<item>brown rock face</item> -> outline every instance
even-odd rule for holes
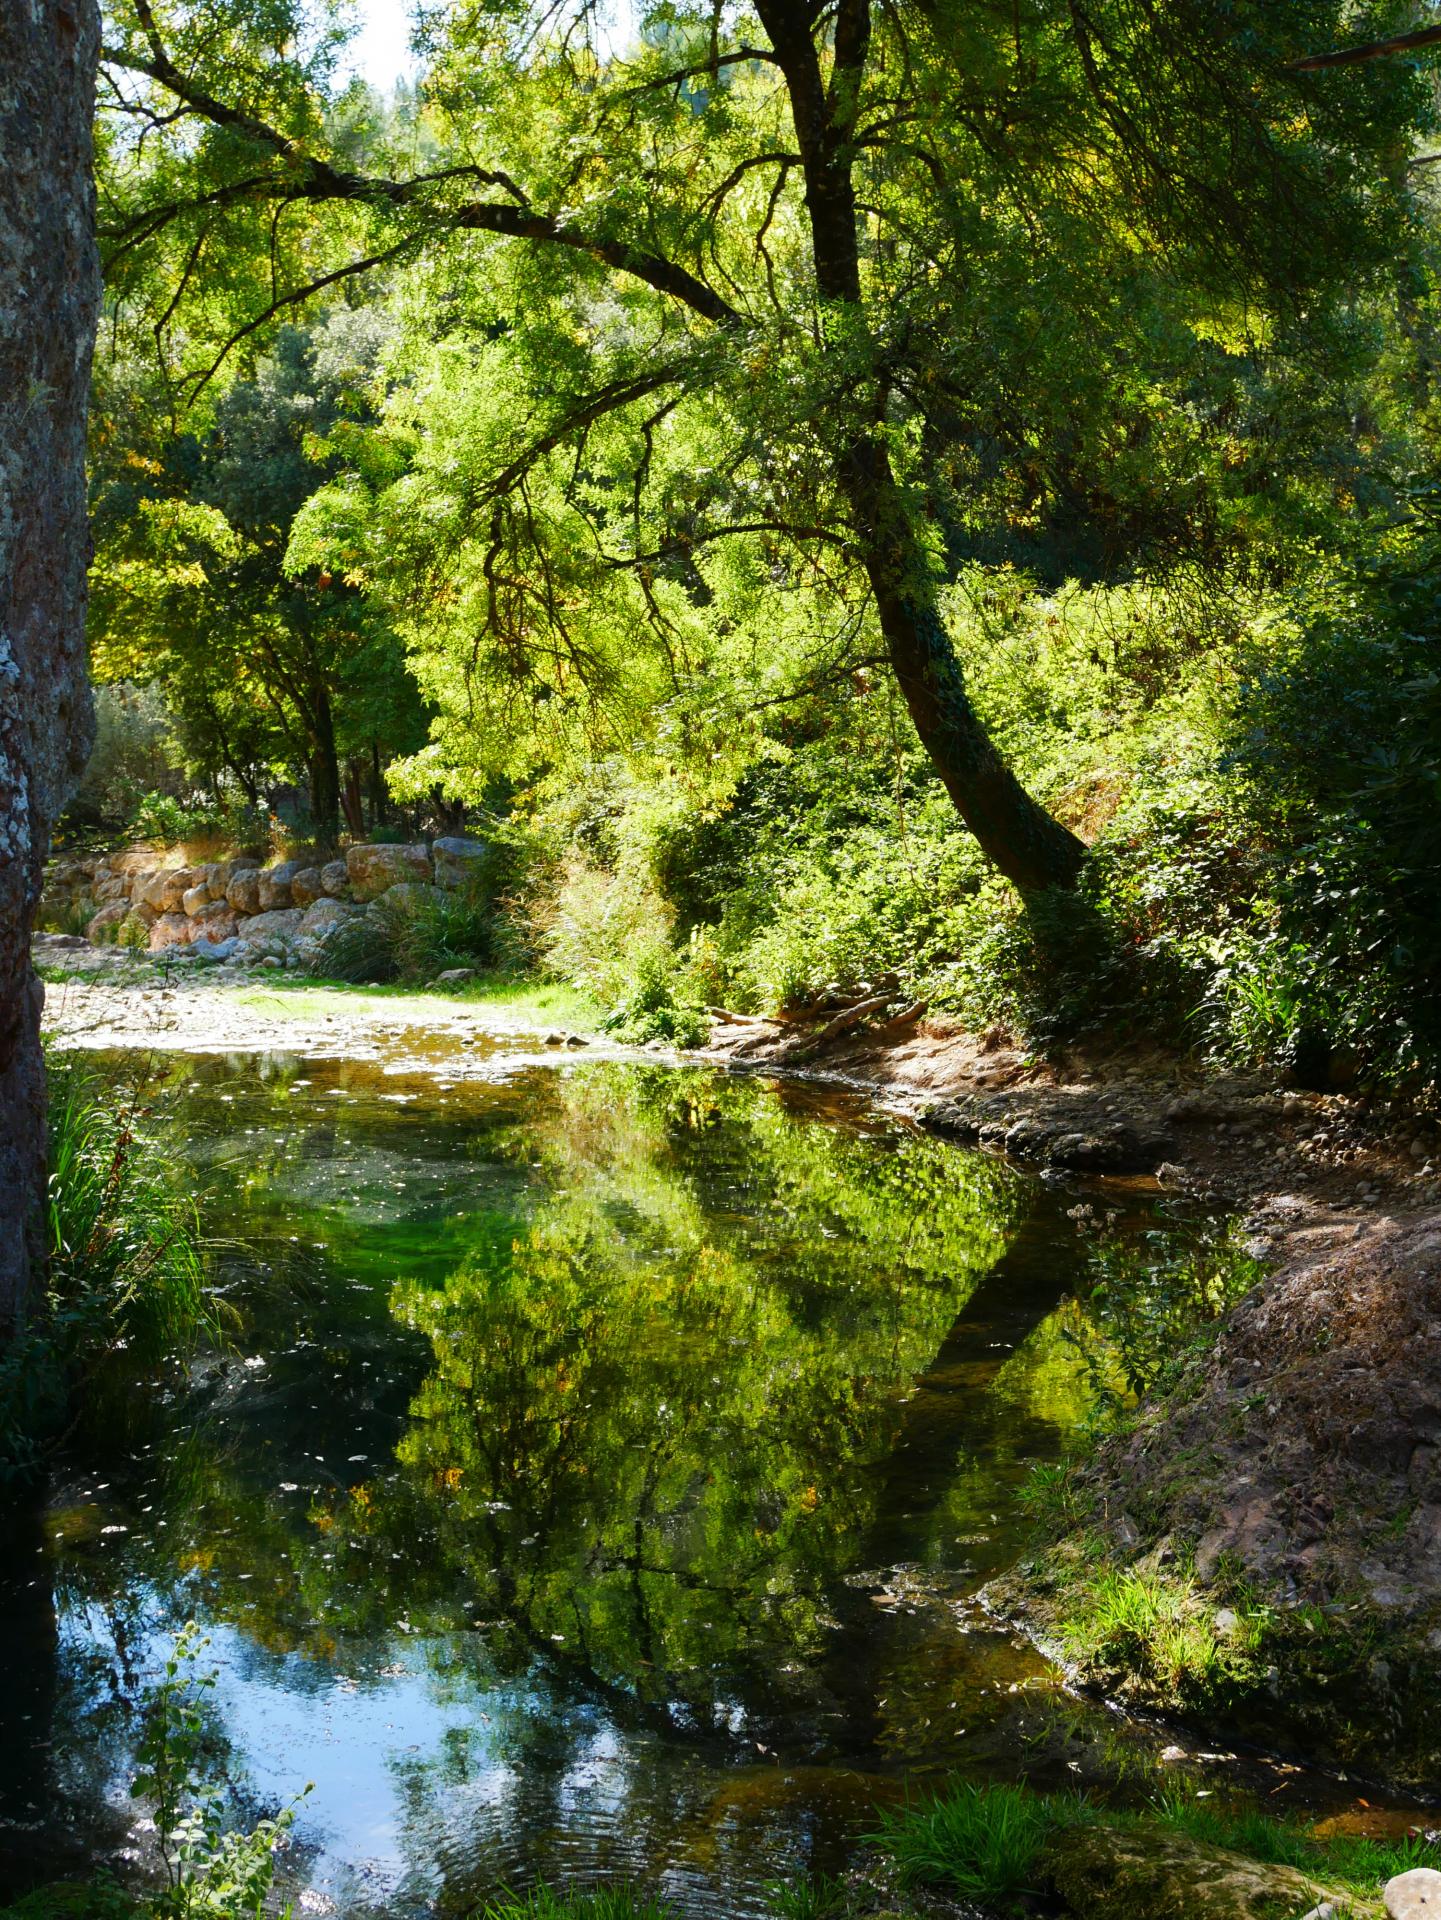
[[[295,904],[292,898],[292,880],[299,868],[296,862],[285,862],[273,868],[260,871],[258,879],[259,911],[266,912],[289,909]]]
[[[250,915],[259,911],[260,876],[256,869],[240,869],[232,874],[226,892],[227,903],[239,914]]]
[[[322,870],[317,867],[298,868],[292,876],[290,884],[291,904],[302,907],[308,907],[324,895],[326,890],[322,878]]]
[[[38,1034],[43,992],[30,967],[29,943],[53,822],[83,768],[94,731],[84,651],[85,574],[89,555],[84,471],[86,405],[99,291],[91,168],[91,131],[99,26],[94,0],[32,0],[0,7],[0,1337],[24,1319],[31,1272],[44,1261],[38,1209],[45,1169],[44,1084]]]
[[[432,861],[423,845],[355,845],[346,850],[346,867],[350,889],[356,901],[368,901],[376,898],[393,886],[407,882],[427,884],[433,880]]]

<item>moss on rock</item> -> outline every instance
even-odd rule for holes
[[[1380,1920],[1381,1906],[1319,1882],[1292,1867],[1263,1863],[1175,1832],[1127,1829],[1100,1824],[1064,1826],[1053,1832],[1043,1848],[1039,1864],[1044,1877],[1080,1920],[1295,1920],[1327,1900],[1357,1920]]]

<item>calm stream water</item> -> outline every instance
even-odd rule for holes
[[[1162,1738],[1067,1697],[1045,1665],[970,1604],[976,1588],[1015,1557],[1026,1526],[1018,1495],[1034,1464],[1054,1460],[1107,1377],[1150,1366],[1204,1310],[1220,1224],[1134,1200],[1053,1190],[994,1158],[941,1144],[838,1099],[667,1067],[602,1063],[525,1068],[448,1087],[369,1064],[169,1057],[161,1064],[211,1230],[226,1239],[230,1343],[168,1420],[54,1473],[43,1512],[22,1516],[0,1586],[0,1895],[106,1853],[144,1871],[147,1835],[128,1794],[136,1707],[179,1623],[194,1616],[208,1632],[214,1748],[246,1811],[273,1809],[312,1780],[285,1867],[304,1911],[461,1912],[504,1885],[623,1876],[657,1887],[697,1913],[757,1912],[775,1878],[842,1865],[879,1802],[949,1770],[1074,1786],[1138,1766]],[[111,1054],[95,1068],[124,1086],[139,1064]]]

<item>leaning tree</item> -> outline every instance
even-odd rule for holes
[[[639,7],[634,46],[608,38],[588,0],[461,0],[427,14],[425,113],[404,135],[363,131],[327,82],[333,47],[288,0],[119,0],[105,57],[107,153],[102,231],[117,326],[158,341],[176,411],[197,403],[227,363],[294,307],[418,262],[448,313],[460,278],[496,293],[481,327],[526,334],[542,363],[521,386],[507,431],[479,431],[460,506],[489,590],[459,648],[480,662],[489,626],[499,667],[521,681],[572,644],[534,491],[543,463],[571,460],[569,508],[594,516],[607,567],[630,568],[651,602],[656,580],[697,577],[693,558],[709,541],[766,538],[768,568],[800,576],[817,552],[846,605],[861,607],[937,773],[983,850],[1023,893],[1075,883],[1085,849],[1016,779],[976,712],[937,590],[961,543],[981,554],[1043,522],[1061,497],[1110,510],[1108,463],[1146,467],[1145,362],[1159,332],[1200,340],[1302,333],[1395,256],[1409,136],[1428,108],[1418,76],[1387,62],[1356,62],[1338,81],[1297,64],[1343,37],[1344,0],[762,0]],[[654,499],[655,444],[687,411],[700,412],[705,485]],[[633,428],[636,540],[614,546],[615,474],[597,476],[587,454],[617,418]],[[1408,25],[1407,6],[1371,8],[1378,32]]]

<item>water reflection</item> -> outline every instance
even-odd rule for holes
[[[227,1261],[238,1351],[210,1364],[195,1398],[135,1457],[57,1480],[24,1592],[31,1627],[0,1644],[0,1807],[24,1875],[53,1860],[63,1830],[100,1838],[121,1828],[132,1702],[174,1624],[196,1612],[212,1630],[218,1748],[251,1806],[274,1806],[311,1778],[294,1872],[343,1908],[463,1907],[504,1883],[623,1874],[659,1884],[696,1910],[758,1910],[766,1881],[803,1860],[829,1867],[904,1774],[953,1765],[1072,1779],[1078,1766],[1108,1764],[1104,1718],[1079,1723],[1035,1658],[965,1612],[964,1600],[1017,1546],[1016,1489],[1033,1461],[1053,1458],[1089,1404],[1085,1284],[1104,1248],[1113,1300],[1127,1256],[1142,1275],[1190,1271],[1205,1230],[1135,1208],[1093,1244],[1057,1197],[1003,1164],[804,1097],[677,1070],[595,1065],[443,1090],[365,1065],[179,1062],[170,1068],[210,1219],[236,1244]],[[59,1613],[25,1704],[13,1679]]]

